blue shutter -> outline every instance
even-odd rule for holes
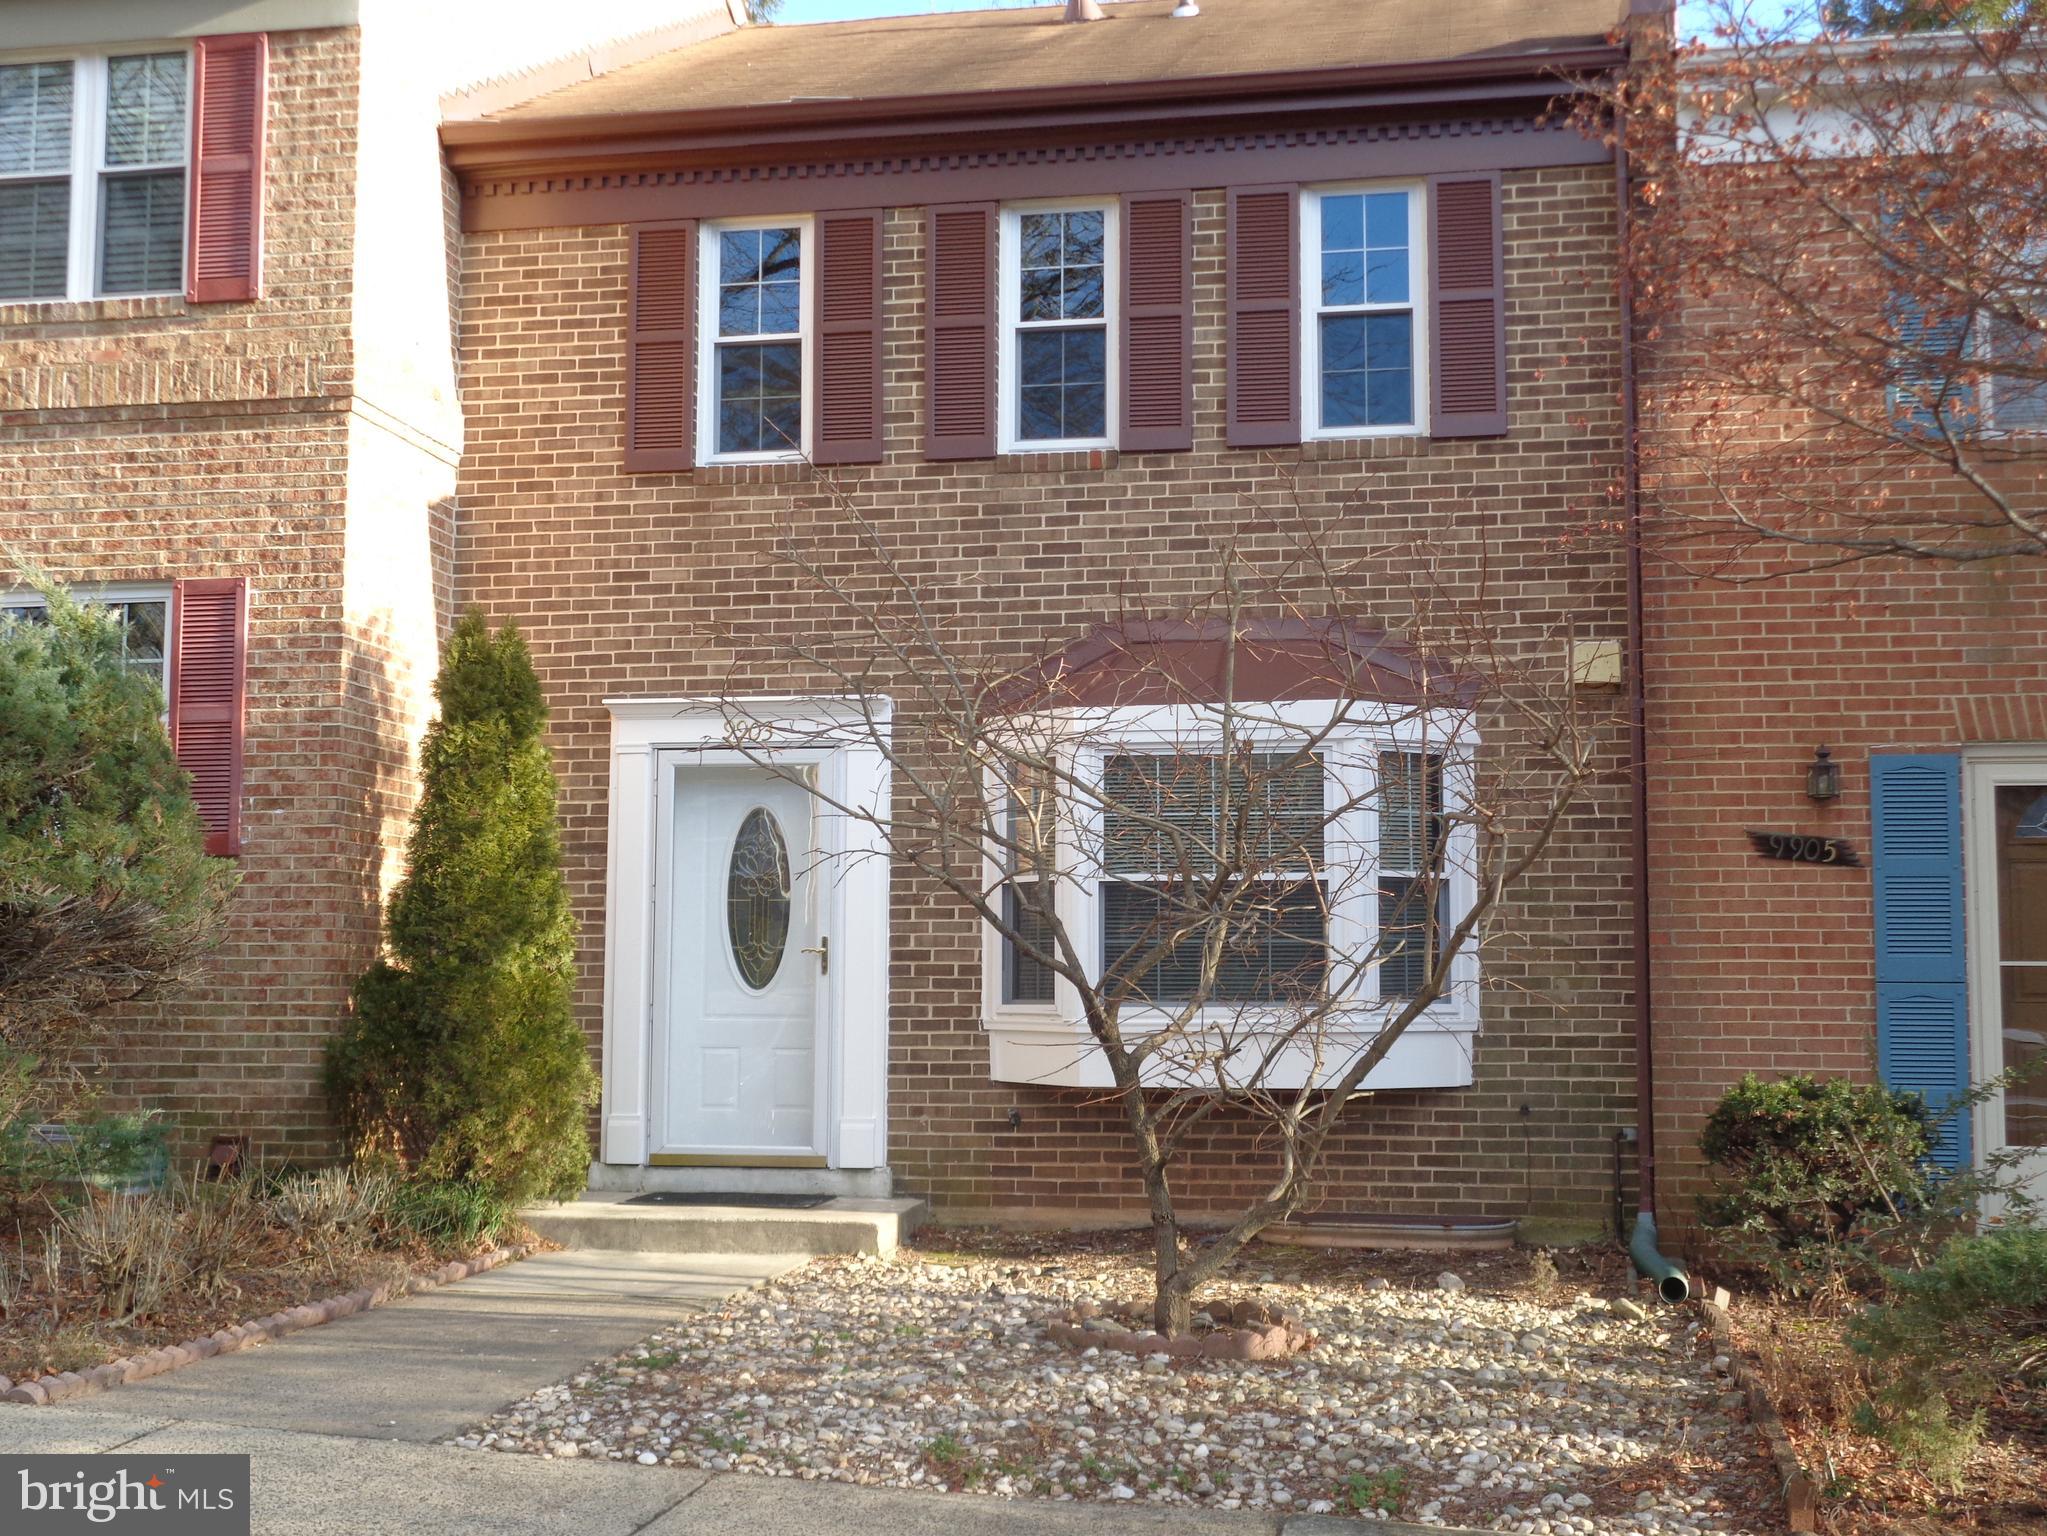
[[[1961,839],[1959,758],[1949,754],[1894,754],[1871,757],[1878,1061],[1881,1078],[1891,1088],[1919,1093],[1937,1115],[1968,1087],[1969,1069]],[[1954,1171],[1971,1165],[1970,1128],[1966,1111],[1941,1124],[1932,1160]]]

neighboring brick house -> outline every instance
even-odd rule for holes
[[[1646,566],[1648,884],[1660,1194],[1674,1221],[1686,1221],[1708,1180],[1698,1136],[1715,1101],[1744,1074],[1810,1073],[1889,1083],[1943,1110],[1971,1086],[2047,1054],[2047,657],[2047,569],[2033,553],[1977,559],[2000,521],[1943,450],[1932,416],[1948,413],[1957,459],[2035,523],[2047,501],[2047,393],[2034,377],[2000,374],[1946,300],[1926,300],[1942,269],[1874,256],[1837,215],[1821,214],[1770,243],[1760,239],[1668,274],[1669,301],[1643,369]],[[2047,1089],[2037,1077],[1945,1120],[1933,1156],[1951,1169],[2014,1153],[2013,1172],[2047,1194]],[[1885,142],[1853,127],[1912,101],[1895,83],[1911,62],[1903,54],[1886,84],[1861,87],[1862,106],[1831,117],[1824,94],[1780,112],[1779,144],[1809,136],[1822,147],[1800,174],[1822,183],[1840,145]],[[1817,196],[1753,163],[1689,203],[1680,187],[1670,218],[1696,217],[1715,243],[1737,196],[1764,207]],[[1774,272],[1767,250],[1803,241],[1812,264],[1799,268],[1820,320],[1776,319],[1732,271]],[[1842,208],[1881,207],[1923,176],[1917,156],[1867,160],[1830,190]],[[1897,534],[1965,558],[1861,557],[1854,546]],[[1729,373],[1761,377],[1789,356],[1791,388],[1726,389]],[[1811,343],[1821,327],[1848,338],[1824,356]],[[1966,374],[1938,366],[1943,349],[1967,354]],[[1956,267],[1985,260],[1957,241]],[[1748,62],[1743,79],[1772,79],[1771,69]],[[1928,406],[1928,390],[1961,402]],[[1712,54],[1687,67],[1711,74]]]
[[[1489,0],[1451,10],[1410,0],[1208,0],[1198,16],[1135,0],[1073,25],[1055,7],[762,30],[692,6],[580,6],[596,36],[667,18],[684,30],[465,93],[430,74],[503,75],[523,60],[503,37],[425,40],[395,7],[265,0],[232,8],[261,39],[266,109],[223,105],[221,120],[265,125],[254,173],[262,219],[216,242],[201,180],[192,293],[113,299],[82,225],[46,301],[1,304],[0,539],[114,598],[169,604],[170,651],[199,641],[170,582],[222,581],[244,623],[241,751],[211,780],[177,698],[170,717],[244,869],[232,934],[206,986],[157,1005],[120,1033],[122,1091],[171,1109],[190,1134],[246,1129],[264,1151],[314,1155],[331,1143],[316,1072],[396,872],[438,628],[468,603],[526,631],[548,693],[581,946],[578,1003],[606,1084],[592,1178],[603,1185],[901,1187],[954,1218],[1117,1219],[1139,1208],[1119,1126],[1058,1008],[1016,990],[972,921],[872,860],[828,883],[787,945],[831,950],[829,981],[790,953],[768,1047],[700,1038],[709,1009],[657,965],[680,911],[701,911],[719,870],[674,873],[673,818],[702,803],[729,842],[763,805],[787,821],[810,813],[758,783],[692,778],[722,731],[707,697],[797,692],[826,714],[834,687],[735,651],[730,631],[801,632],[806,599],[772,550],[790,520],[816,528],[843,497],[932,584],[979,583],[959,633],[1028,662],[1125,616],[1170,617],[1213,585],[1200,548],[1229,538],[1272,558],[1286,507],[1323,520],[1345,575],[1330,608],[1396,630],[1411,610],[1419,543],[1443,582],[1483,596],[1503,654],[1564,667],[1564,639],[1615,644],[1626,630],[1625,562],[1607,527],[1624,470],[1614,163],[1549,110],[1568,78],[1617,66],[1621,0]],[[1373,1106],[1331,1154],[1331,1201],[1381,1211],[1529,1217],[1591,1230],[1609,1218],[1619,1131],[1636,1119],[1626,737],[1603,730],[1601,782],[1501,913],[1478,1001],[1443,1010],[1371,1082]],[[0,4],[43,27],[0,67],[100,57],[124,6]],[[1190,1208],[1216,1208],[1255,1187],[1265,1153],[1224,1117],[1195,1149]],[[661,1064],[685,1050],[726,1052],[736,1087],[718,1107]],[[757,1048],[788,1054],[799,1075],[752,1098]],[[878,786],[879,764],[852,752],[819,771]],[[199,284],[219,250],[248,267],[240,288]],[[207,34],[214,6],[191,0],[170,38]],[[0,162],[0,199],[44,172]],[[106,175],[77,140],[67,175]],[[1058,1037],[1070,1070],[1046,1074],[1041,1046]],[[506,33],[550,8],[502,5]],[[560,20],[522,58],[564,51]],[[1039,312],[1048,272],[1072,298]],[[0,227],[0,272],[21,238]]]
[[[1059,1008],[1008,990],[968,916],[871,859],[825,883],[789,945],[830,949],[829,981],[799,958],[779,1015],[738,1045],[716,1033],[704,972],[663,959],[722,873],[667,850],[733,845],[759,805],[792,817],[768,787],[694,778],[723,737],[715,695],[804,694],[809,715],[830,714],[833,679],[776,669],[729,634],[801,631],[819,609],[774,548],[786,525],[818,537],[843,496],[934,591],[980,584],[955,615],[963,637],[1024,663],[1128,612],[1169,617],[1214,581],[1199,550],[1235,532],[1258,545],[1246,504],[1345,507],[1334,541],[1354,571],[1335,601],[1397,629],[1415,576],[1384,550],[1426,539],[1455,580],[1490,572],[1503,648],[1523,655],[1624,631],[1622,558],[1596,536],[1621,473],[1615,176],[1609,151],[1544,115],[1565,75],[1614,66],[1615,5],[1218,0],[1177,18],[1171,0],[1131,0],[1086,25],[1041,8],[734,32],[442,130],[462,191],[462,406],[456,592],[524,628],[549,695],[583,965],[578,1002],[603,1066],[599,1183],[904,1188],[953,1218],[1119,1218],[1142,1208],[1117,1118]],[[1331,1158],[1332,1202],[1386,1211],[1547,1217],[1591,1229],[1609,1213],[1617,1129],[1635,1120],[1624,740],[1609,735],[1604,782],[1502,915],[1482,1010],[1449,1011],[1370,1081],[1382,1090]],[[1238,1200],[1270,1171],[1246,1130],[1223,1118],[1193,1152],[1189,1206]],[[1314,349],[1344,315],[1373,316],[1372,379]],[[824,774],[878,786],[880,766],[850,747]],[[1043,273],[1059,267],[1079,305],[1039,310]],[[1355,293],[1322,270],[1346,251],[1373,276]],[[790,1052],[795,1079],[779,1088],[752,1053]]]
[[[238,859],[243,884],[208,980],[125,1017],[112,1042],[115,1100],[165,1109],[191,1138],[245,1131],[269,1157],[328,1155],[335,1143],[319,1080],[324,1044],[346,1012],[348,987],[377,949],[380,899],[397,873],[438,637],[452,605],[455,480],[463,428],[455,388],[453,194],[432,138],[442,105],[489,102],[592,72],[591,43],[627,37],[606,56],[625,58],[733,24],[723,1],[588,0],[575,7],[498,4],[488,35],[449,46],[474,16],[359,0],[0,1],[0,549],[125,605],[135,663],[166,680],[168,719],[218,850]],[[35,606],[10,572],[0,573],[0,610]]]

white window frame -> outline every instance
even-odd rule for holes
[[[697,461],[700,466],[801,463],[809,458],[815,427],[812,416],[815,345],[812,290],[815,277],[814,218],[808,214],[703,221],[698,230],[697,387]],[[788,333],[758,334],[742,338],[718,336],[719,240],[723,234],[748,230],[793,227],[799,231],[799,339],[801,351],[801,440],[799,448],[732,453],[716,452],[719,407],[716,356],[720,341],[731,344],[787,342]]]
[[[71,587],[71,595],[83,605],[110,605],[115,603],[160,602],[164,605],[164,651],[162,683],[167,713],[176,619],[174,587],[171,583],[112,583]],[[11,610],[47,608],[47,600],[32,587],[0,591],[0,614]]]
[[[1430,250],[1427,243],[1429,198],[1428,184],[1418,181],[1370,181],[1316,186],[1302,189],[1298,261],[1301,275],[1302,331],[1302,424],[1304,438],[1319,440],[1428,435],[1431,386],[1429,343],[1432,316],[1429,305]],[[1321,381],[1321,319],[1328,314],[1363,314],[1411,312],[1413,316],[1413,420],[1409,423],[1372,426],[1324,426]],[[1325,306],[1322,302],[1322,202],[1325,197],[1400,192],[1408,196],[1409,224],[1409,302]]]
[[[0,294],[0,305],[140,299],[180,296],[185,292],[190,262],[190,214],[193,179],[192,159],[193,66],[191,46],[175,39],[28,53],[0,53],[0,65],[71,62],[73,69],[71,160],[66,173],[70,194],[66,292],[62,295],[21,296]],[[126,176],[174,169],[184,171],[184,207],[181,217],[181,259],[176,288],[104,294],[99,290],[102,184],[109,173]],[[110,59],[174,53],[183,54],[186,71],[184,153],[178,161],[115,167],[105,165],[108,68]],[[51,180],[52,172],[0,173],[0,182]]]
[[[1120,205],[1116,199],[1082,198],[1020,202],[1000,209],[998,240],[998,448],[1003,454],[1048,453],[1114,448],[1120,428],[1121,254]],[[1021,249],[1021,220],[1024,214],[1096,212],[1103,213],[1103,325],[1105,329],[1104,434],[1093,438],[1019,439],[1021,410],[1018,336],[1021,329],[1066,329],[1095,322],[1053,321],[1024,322],[1020,319]]]
[[[1363,956],[1377,952],[1378,815],[1373,782],[1380,752],[1424,753],[1442,758],[1445,812],[1452,817],[1444,848],[1445,932],[1476,904],[1476,832],[1455,813],[1473,801],[1477,735],[1465,716],[1313,701],[1239,706],[1228,727],[1242,750],[1292,750],[1314,733],[1325,762],[1325,860],[1333,884],[1329,940],[1332,952]],[[1056,974],[1051,1002],[1011,1002],[1005,996],[1006,943],[994,925],[982,922],[982,1024],[991,1037],[991,1069],[995,1079],[1107,1087],[1106,1064],[1087,1029],[1077,988]],[[1077,744],[1064,750],[1066,770],[1099,783],[1102,758],[1117,752],[1221,752],[1224,720],[1220,708],[1179,705],[1061,711],[1057,731]],[[1474,940],[1452,958],[1450,984],[1401,1037],[1440,1035],[1443,1041],[1421,1040],[1367,1081],[1371,1087],[1460,1086],[1471,1082],[1469,1040],[1480,1029],[1479,964]],[[1377,996],[1377,965],[1353,978],[1349,994],[1330,1014],[1324,1076],[1333,1075],[1407,1000]],[[1055,911],[1099,966],[1102,914],[1100,860],[1093,851],[1076,861],[1089,878],[1075,878],[1061,849],[1055,849]],[[1121,1022],[1134,1036],[1167,1020],[1168,1010],[1125,1007]],[[1228,1003],[1202,1010],[1215,1026],[1243,1027],[1252,1010]],[[998,901],[1008,874],[994,854],[984,860],[984,887]],[[1099,813],[1088,807],[1074,817],[1076,837],[1099,839]],[[1267,1086],[1291,1088],[1283,1067]]]

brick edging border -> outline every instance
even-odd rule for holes
[[[187,1341],[76,1372],[53,1373],[15,1383],[0,1375],[0,1401],[39,1405],[53,1404],[148,1378],[377,1307],[389,1301],[428,1291],[526,1257],[535,1250],[529,1244],[516,1244],[498,1248],[467,1261],[451,1261],[436,1268],[299,1306]]]
[[[1798,1458],[1780,1416],[1761,1379],[1740,1354],[1732,1335],[1729,1317],[1731,1297],[1724,1287],[1718,1287],[1701,1304],[1718,1351],[1729,1359],[1731,1380],[1745,1392],[1751,1415],[1762,1432],[1778,1473],[1790,1532],[1809,1533],[1818,1531],[1818,1487]]]

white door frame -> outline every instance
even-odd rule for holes
[[[831,1168],[864,1169],[886,1167],[886,1091],[888,1058],[889,862],[884,832],[892,781],[884,746],[891,723],[887,701],[773,697],[732,702],[682,698],[606,699],[612,720],[606,895],[600,1160],[608,1164],[646,1166],[655,1129],[650,1109],[656,1030],[666,1028],[657,976],[663,946],[655,920],[668,856],[661,846],[663,796],[691,763],[787,767],[815,784],[814,827],[822,858],[812,877],[820,931],[831,939],[831,962],[819,985],[820,1136],[817,1151]]]
[[[2047,745],[2000,746],[1966,749],[1963,756],[1963,824],[1965,939],[1967,949],[1970,1071],[1972,1085],[2003,1071],[2002,1004],[1997,906],[1996,789],[2003,784],[2047,784]],[[1972,1122],[1976,1163],[2006,1146],[2004,1095],[2000,1091],[1975,1107]],[[2028,1159],[2030,1176],[2037,1182],[2047,1173],[2047,1155]],[[1985,1217],[1994,1223],[2002,1217],[2002,1201],[1986,1201]]]

